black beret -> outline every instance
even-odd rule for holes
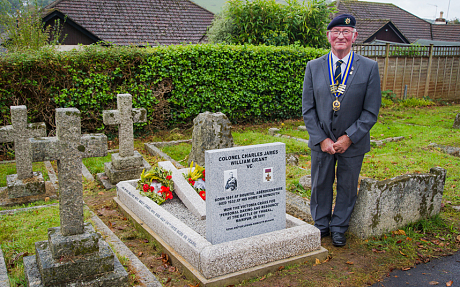
[[[327,30],[331,30],[333,28],[337,26],[346,27],[350,27],[354,28],[356,23],[356,20],[352,15],[348,14],[343,14],[338,16],[337,16],[331,21],[327,27]]]

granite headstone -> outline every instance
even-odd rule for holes
[[[285,161],[285,143],[270,143],[266,144],[239,147],[205,151],[206,165],[206,239],[213,244],[217,244],[225,242],[253,236],[286,228]]]

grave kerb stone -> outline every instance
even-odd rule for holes
[[[327,250],[321,247],[320,233],[317,228],[287,214],[281,215],[287,228],[246,238],[213,245],[202,236],[178,219],[172,214],[146,197],[141,196],[136,188],[137,180],[124,181],[117,184],[117,196],[115,200],[120,207],[130,214],[141,220],[143,227],[154,232],[177,256],[183,259],[203,276],[208,279],[216,278],[234,272],[241,272],[280,260],[287,259],[291,256],[297,257],[310,252],[314,253],[313,257],[323,261],[327,255]]]
[[[285,177],[286,164],[285,157],[285,143],[271,143],[266,144],[205,151],[206,163],[206,237],[212,244],[216,244],[284,229],[286,223],[283,216],[286,212]]]
[[[120,157],[127,157],[134,156],[134,144],[133,127],[133,123],[142,122],[146,122],[146,111],[144,108],[140,108],[132,109],[132,96],[129,94],[117,94],[117,110],[107,110],[103,111],[103,121],[105,125],[119,125],[119,153]]]
[[[183,174],[188,172],[189,168],[185,169],[177,170],[173,164],[167,160],[163,162],[159,162],[158,166],[170,171],[172,171],[172,179],[174,183],[174,190],[177,195],[188,209],[196,216],[203,221],[206,217],[206,204],[205,202],[183,176]]]
[[[27,110],[26,106],[23,105],[19,106],[10,106],[12,125],[7,126],[0,128],[0,143],[14,142],[15,155],[17,178],[21,180],[33,177],[31,148],[29,138],[46,136],[46,125],[43,123],[39,123],[27,124]]]

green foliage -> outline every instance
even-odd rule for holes
[[[82,129],[85,133],[99,131],[114,132],[115,128],[104,127],[102,120],[102,110],[116,109],[116,93],[129,93],[133,95],[133,108],[146,107],[148,123],[135,125],[138,133],[174,125],[184,124],[190,126],[193,118],[201,112],[224,112],[232,122],[245,122],[292,118],[301,115],[301,95],[305,67],[308,61],[319,57],[328,51],[319,49],[296,47],[240,46],[200,44],[183,46],[162,46],[146,49],[130,47],[107,47],[93,46],[85,47],[82,51],[60,52],[41,50],[35,53],[12,53],[0,59],[0,114],[3,120],[3,126],[9,124],[11,103],[27,105],[30,122],[45,121],[49,129],[54,127],[54,109],[60,107],[74,107],[80,109],[82,120]]]
[[[408,99],[400,101],[400,106],[407,107],[419,107],[435,105],[436,104],[432,101],[428,99],[412,98],[408,98]]]
[[[394,49],[390,51],[390,56],[407,56],[412,57],[424,55],[428,52],[428,47],[423,47],[419,44],[411,44],[408,46],[394,46]]]
[[[10,52],[30,50],[36,50],[46,46],[52,48],[64,39],[61,35],[62,26],[59,20],[55,22],[53,27],[49,26],[45,27],[41,17],[42,11],[39,5],[43,4],[36,1],[30,3],[34,4],[22,5],[18,6],[16,2],[12,1],[0,0],[0,11],[2,12],[2,16],[0,16],[0,25],[2,33],[0,37],[5,48]]]
[[[396,94],[391,90],[385,90],[387,91],[382,91],[382,107],[386,108],[394,106],[399,107],[419,107],[435,105],[435,103],[429,97],[419,98],[409,98],[404,100],[400,100],[398,99]]]
[[[322,0],[301,1],[294,0],[286,1],[287,4],[276,3],[275,0],[230,0],[225,5],[222,12],[215,19],[208,33],[209,40],[213,43],[220,43],[243,44],[247,43],[257,45],[272,45],[279,46],[297,44],[313,47],[327,47],[326,29],[326,25],[329,21],[329,16],[334,8]]]

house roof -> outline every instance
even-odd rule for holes
[[[387,19],[360,19],[356,24],[356,28],[358,32],[358,36],[356,42],[359,43],[363,43],[369,41],[381,28],[388,27],[393,30],[396,35],[400,38],[402,42],[408,43],[408,40],[398,28],[393,24],[391,20]]]
[[[66,15],[69,19],[101,40],[120,45],[141,45],[149,43],[151,45],[164,45],[186,43],[197,43],[203,40],[207,29],[214,17],[213,13],[188,0],[57,0],[45,7],[48,15],[56,11]]]
[[[432,32],[433,36],[432,40],[438,41],[459,42],[460,42],[460,24],[442,25],[444,24],[433,24],[432,27]]]
[[[357,26],[361,19],[371,19],[378,20],[387,19],[391,21],[411,43],[419,39],[431,39],[430,23],[410,13],[391,3],[385,3],[369,2],[353,0],[344,0],[339,1],[338,8],[339,14],[345,13],[354,15],[357,20]],[[358,34],[367,30],[372,31],[376,31],[375,26],[377,24],[370,21],[366,21],[359,27]]]

